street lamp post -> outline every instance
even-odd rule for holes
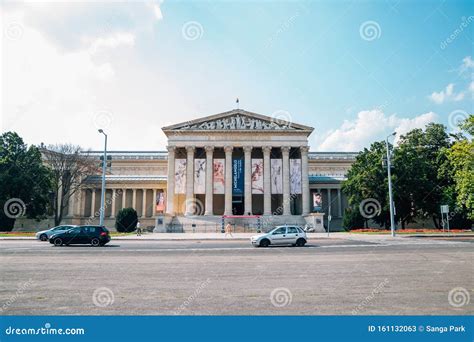
[[[107,162],[107,135],[102,129],[98,129],[99,133],[103,134],[105,138],[104,153],[103,153],[102,174],[101,198],[100,211],[100,225],[102,226],[104,225],[105,205],[105,181]]]
[[[395,238],[395,228],[394,209],[393,196],[392,192],[391,171],[391,155],[388,141],[389,137],[397,135],[396,134],[396,132],[395,132],[386,137],[386,142],[387,164],[388,180],[389,196],[390,216],[391,232],[391,236]]]

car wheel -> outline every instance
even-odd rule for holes
[[[40,234],[40,240],[43,241],[47,241],[48,239],[47,235],[46,234],[42,234],[41,236]]]
[[[63,244],[63,242],[61,238],[55,238],[54,241],[53,240],[55,246],[62,246]]]
[[[91,241],[91,245],[95,247],[101,246],[100,245],[100,240],[96,238],[93,238]]]
[[[305,239],[301,238],[296,241],[296,246],[299,247],[303,247],[305,245],[306,241]]]
[[[267,239],[264,239],[260,241],[259,246],[262,247],[268,247],[270,243],[271,242]]]

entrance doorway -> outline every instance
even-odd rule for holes
[[[244,197],[242,196],[233,196],[232,199],[232,211],[233,215],[246,215],[246,213],[244,213]]]

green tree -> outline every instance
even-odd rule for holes
[[[426,126],[425,130],[415,129],[402,136],[394,153],[394,181],[395,201],[399,220],[404,228],[407,223],[414,222],[417,217],[431,218],[436,228],[441,228],[440,206],[451,191],[450,187],[453,185],[452,179],[448,173],[440,172],[447,163],[446,149],[451,145],[450,138],[443,125],[431,123]]]
[[[45,218],[47,211],[49,199],[51,192],[50,174],[48,169],[43,165],[40,151],[34,146],[27,146],[16,132],[6,132],[0,136],[0,231],[11,231],[14,226],[16,218],[23,216],[30,218],[38,219]]]
[[[353,216],[357,210],[365,220],[365,226],[367,226],[367,221],[371,219],[381,226],[389,227],[389,216],[387,176],[387,172],[382,166],[382,161],[386,152],[386,147],[384,142],[376,142],[371,145],[369,149],[365,148],[356,158],[349,171],[347,176],[347,180],[342,183],[342,190],[348,198],[348,202],[351,209],[350,212],[352,217],[357,219],[357,216]],[[374,212],[365,210],[364,204],[368,200],[375,205]],[[347,219],[347,225],[352,225],[351,220]]]
[[[123,208],[118,212],[115,225],[118,232],[130,232],[135,231],[138,220],[138,216],[136,210],[132,208]]]
[[[458,136],[457,140],[447,152],[447,157],[449,161],[454,181],[454,185],[456,192],[455,197],[456,211],[465,211],[467,218],[474,221],[474,143],[472,136],[474,133],[474,115],[470,115],[460,126],[467,134],[471,135],[470,139],[464,135]]]

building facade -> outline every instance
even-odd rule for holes
[[[255,224],[255,216],[265,217],[265,225],[286,223],[306,224],[305,218],[316,209],[325,213],[325,225],[330,214],[332,227],[340,230],[343,215],[347,202],[341,191],[341,183],[358,153],[329,152],[310,152],[308,138],[314,128],[273,118],[238,109],[162,128],[168,140],[167,151],[110,151],[111,164],[106,173],[105,225],[113,229],[117,212],[122,208],[131,207],[136,209],[143,227],[154,228],[158,217],[163,221],[162,231],[219,231],[223,216],[230,222],[251,229]],[[83,187],[71,197],[64,222],[73,224],[98,223],[101,193],[101,174],[87,178]],[[315,208],[315,193],[322,199],[321,208]],[[102,155],[101,151],[90,153],[99,160]],[[16,225],[26,227],[28,223],[19,219]],[[51,225],[51,222],[43,222],[42,226]]]

